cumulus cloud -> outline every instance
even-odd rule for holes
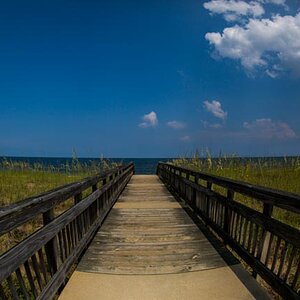
[[[291,72],[295,75],[300,75],[300,12],[295,16],[288,15],[284,16],[277,15],[269,19],[250,19],[246,25],[237,25],[225,28],[222,33],[216,32],[207,33],[205,37],[214,48],[219,56],[240,61],[241,64],[247,71],[252,72],[257,68],[262,68],[270,77],[274,78],[281,74],[284,70]]]
[[[178,130],[186,128],[186,124],[182,122],[174,120],[175,121],[171,121],[167,122],[167,126],[174,129]]]
[[[207,111],[212,113],[214,116],[223,120],[225,120],[227,116],[227,112],[225,112],[222,108],[221,103],[218,101],[214,100],[210,102],[208,101],[203,101],[204,107]]]
[[[189,142],[191,139],[192,138],[188,135],[187,135],[180,137],[180,140],[185,142]]]
[[[281,122],[280,121],[276,122],[269,118],[263,118],[261,119],[256,119],[256,120],[249,123],[248,122],[244,122],[243,126],[248,132],[251,135],[266,139],[278,139],[282,140],[298,138],[295,132],[290,127],[287,123]]]
[[[158,121],[157,114],[153,111],[148,114],[145,114],[142,119],[143,119],[143,122],[138,125],[139,127],[143,128],[152,127],[156,127],[158,125]]]
[[[210,11],[211,14],[222,14],[227,21],[234,21],[239,19],[245,16],[254,17],[258,17],[264,14],[264,8],[260,3],[256,1],[252,1],[230,0],[212,0],[203,4],[204,8]]]

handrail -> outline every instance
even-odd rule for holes
[[[197,172],[184,168],[165,163],[158,163],[157,174],[173,193],[182,199],[192,208],[194,213],[204,221],[212,230],[227,245],[245,262],[252,268],[254,276],[258,275],[262,278],[279,294],[285,299],[299,299],[300,295],[300,231],[297,229],[272,218],[273,207],[276,206],[300,215],[300,199],[299,195],[278,191],[201,172]],[[263,203],[263,213],[234,200],[236,194],[249,196]],[[214,184],[228,190],[225,197],[211,188]],[[200,184],[200,179],[206,181],[206,186]]]
[[[295,212],[300,213],[300,195],[284,191],[268,188],[265,187],[227,178],[210,174],[209,173],[193,171],[193,170],[176,166],[176,168],[176,170],[184,173],[188,175],[195,176],[201,179],[212,183],[225,188],[233,190],[241,194],[255,198],[265,203],[268,203],[282,208],[291,211]],[[169,163],[159,163],[170,167],[175,167],[175,166]]]
[[[64,186],[38,196],[20,202],[16,205],[6,207],[0,211],[0,234],[8,232],[39,214],[43,213],[44,226],[9,250],[0,257],[0,299],[52,299],[64,282],[70,269],[89,243],[120,194],[134,173],[134,166],[132,163],[95,176],[90,177],[81,181]],[[60,203],[70,198],[74,197],[74,205],[59,216],[54,216],[54,208]],[[82,192],[92,186],[92,193],[84,198]],[[18,204],[20,209],[18,213]]]
[[[10,231],[38,215],[47,211],[53,207],[65,201],[71,197],[80,193],[96,184],[104,184],[110,177],[125,168],[121,166],[103,173],[89,177],[79,181],[55,188],[56,189],[51,190],[37,196],[31,197],[10,205],[5,206],[0,208],[0,235]],[[128,164],[125,169],[129,166]]]

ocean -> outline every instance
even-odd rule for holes
[[[108,160],[111,162],[120,162],[126,164],[132,162],[135,164],[135,170],[136,174],[155,174],[156,172],[157,164],[160,162],[166,162],[172,160],[172,158],[109,158]],[[71,164],[73,158],[41,157],[12,157],[6,156],[5,159],[11,161],[26,162],[30,164],[40,163],[45,166],[53,166],[58,168],[63,165]],[[82,163],[90,163],[93,161],[99,161],[99,158],[77,158]],[[5,158],[0,156],[0,161]]]
[[[132,161],[135,165],[136,174],[155,174],[156,172],[157,164],[160,162],[167,162],[172,160],[174,158],[109,158],[108,160],[111,162],[118,162],[126,164]],[[10,156],[2,157],[0,155],[0,164],[3,159],[15,162],[26,162],[32,165],[36,163],[39,163],[45,166],[53,166],[59,169],[63,166],[67,164],[71,165],[72,158],[43,157],[8,157]],[[282,164],[286,164],[292,161],[296,157],[242,157],[230,158],[230,160],[237,160],[241,164],[249,162],[249,161],[253,162],[270,163],[278,165]],[[99,163],[99,158],[78,158],[79,162],[84,164],[88,164],[94,161],[98,161]],[[214,161],[218,160],[218,158],[211,159]],[[62,170],[66,170],[63,167]]]

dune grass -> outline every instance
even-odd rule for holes
[[[200,156],[198,152],[189,157],[180,157],[171,161],[174,165],[220,176],[253,184],[284,191],[290,192],[296,194],[300,194],[300,157],[289,157],[281,159],[275,158],[247,159],[236,156],[227,156],[223,155],[213,159],[207,150],[206,156]],[[274,208],[273,217],[296,228],[300,229],[300,220],[299,215],[278,208]],[[262,203],[253,199],[237,194],[235,200],[259,211],[262,211]],[[214,189],[219,192],[222,192],[222,188],[215,186]]]
[[[281,159],[262,159],[248,160],[234,156],[227,156],[223,155],[213,159],[207,150],[206,156],[201,155],[197,152],[189,157],[180,157],[170,162],[175,165],[225,177],[298,194],[300,194],[300,157]],[[78,159],[74,157],[71,164],[57,167],[38,164],[31,165],[22,161],[18,162],[14,162],[4,159],[0,160],[0,207],[14,203],[28,197],[36,195],[59,186],[73,182],[116,166],[117,165],[101,158],[98,162],[94,162],[84,164],[80,163]],[[37,219],[23,225],[16,230],[0,237],[0,255],[12,247],[31,233],[35,231],[43,225],[41,219]],[[300,220],[299,216],[282,210],[276,209],[272,215],[283,222],[300,229]],[[257,201],[238,195],[236,200],[258,210],[262,209],[261,205]],[[216,187],[216,191],[223,192]],[[65,207],[59,209],[65,210]]]
[[[73,182],[109,169],[115,167],[117,164],[104,159],[99,159],[99,161],[92,161],[88,163],[82,163],[75,157],[74,157],[71,164],[59,165],[61,166],[44,165],[37,163],[32,164],[22,161],[10,161],[4,158],[0,162],[0,207],[11,204],[24,199],[44,192],[63,185]]]
[[[221,155],[216,158],[212,158],[208,150],[205,155],[200,156],[198,152],[188,157],[180,157],[169,162],[177,166],[228,178],[266,187],[289,192],[300,195],[300,157],[275,158],[247,159],[234,156],[227,156]],[[300,218],[298,214],[294,213],[275,207],[272,214],[272,217],[295,228],[300,229]],[[262,202],[239,194],[235,194],[235,200],[258,211],[262,212],[263,207]],[[276,294],[270,286],[259,277],[258,281],[268,292],[273,299],[284,299]],[[213,190],[224,195],[226,194],[225,189],[213,184]],[[241,260],[242,263],[246,270],[251,271],[247,264]]]
[[[37,164],[32,164],[22,161],[10,161],[2,158],[0,161],[0,208],[23,200],[29,197],[36,196],[57,187],[65,185],[113,168],[117,166],[117,164],[104,159],[99,159],[99,161],[92,161],[89,163],[82,164],[77,158],[73,158],[72,163],[68,165],[56,166]],[[0,255],[11,248],[26,237],[40,228],[43,224],[41,215],[27,222],[10,232],[0,236]],[[59,215],[69,208],[74,203],[71,198],[55,207],[55,214]],[[88,190],[83,193],[86,197],[90,191]]]
[[[23,170],[25,171],[5,170],[0,170],[0,206],[8,205],[31,196],[37,195],[41,193],[59,186],[67,184],[78,180],[86,176],[86,173],[78,174],[65,174],[43,171]]]

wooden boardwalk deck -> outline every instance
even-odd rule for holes
[[[135,175],[131,180],[112,209],[105,221],[82,258],[79,265],[59,298],[63,300],[72,299],[183,299],[251,299],[255,298],[238,278],[178,202],[161,182],[157,176],[143,175]]]
[[[116,274],[154,274],[177,273],[215,268],[225,266],[224,261],[183,209],[156,176],[135,176],[127,186],[88,249],[77,270],[85,272],[94,272]]]

